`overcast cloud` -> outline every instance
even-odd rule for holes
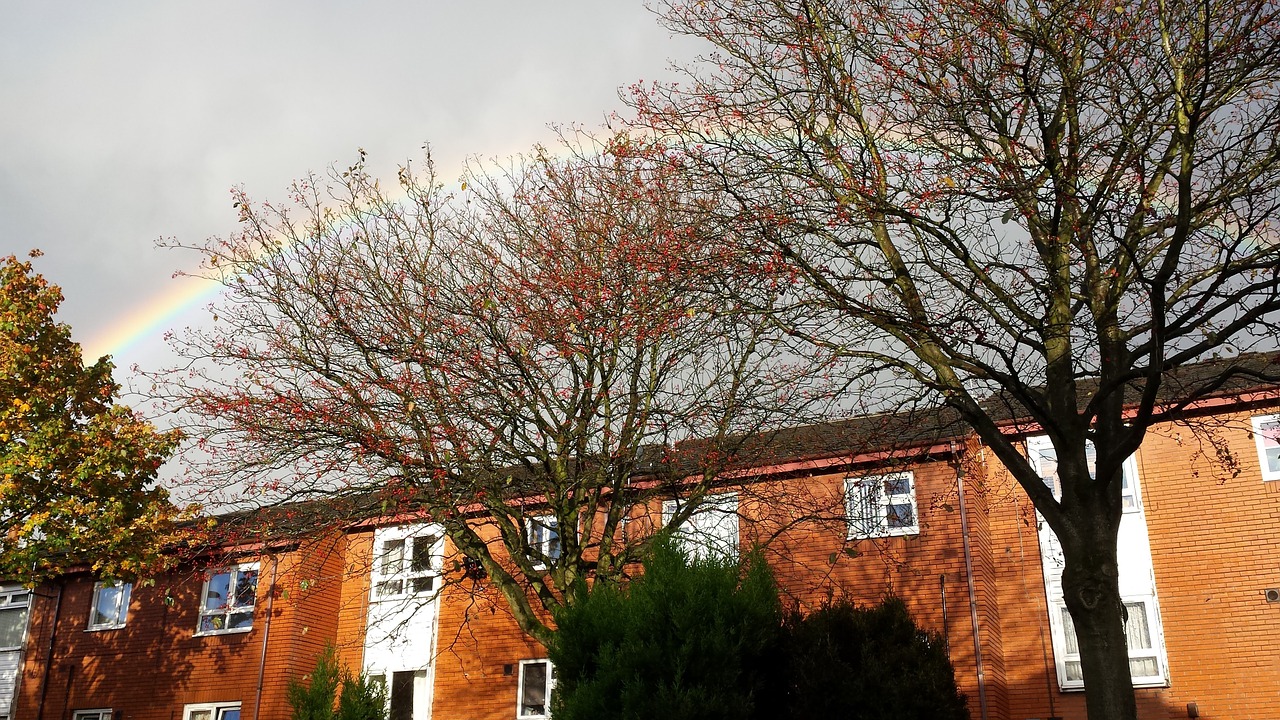
[[[619,106],[618,87],[666,76],[670,60],[689,60],[700,48],[687,39],[670,37],[638,0],[411,2],[254,1],[194,2],[73,2],[0,0],[0,255],[42,248],[36,269],[61,286],[67,298],[60,316],[83,342],[114,321],[152,306],[173,289],[172,272],[193,267],[196,257],[154,247],[160,236],[192,242],[236,229],[228,189],[242,183],[255,198],[281,198],[291,179],[334,163],[349,164],[363,146],[375,173],[392,180],[396,164],[419,156],[422,143],[432,143],[444,179],[454,178],[465,155],[509,156],[551,136],[546,124],[579,122],[594,127]],[[117,354],[117,378],[126,381],[130,364],[153,368],[164,356],[158,330]],[[187,315],[179,323],[198,322],[198,315]]]

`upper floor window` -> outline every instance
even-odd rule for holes
[[[558,520],[553,516],[540,516],[529,519],[526,528],[528,543],[533,553],[532,559],[537,567],[543,567],[558,560],[561,555],[561,545],[559,533]]]
[[[845,497],[849,539],[855,539],[919,534],[914,476],[909,470],[890,474],[850,478],[845,480]]]
[[[1061,483],[1058,472],[1057,452],[1048,436],[1035,436],[1027,438],[1027,453],[1032,465],[1036,468],[1045,484],[1053,491],[1055,498],[1061,498]],[[1141,498],[1137,480],[1136,459],[1131,455],[1122,465],[1121,484],[1122,508],[1124,512],[1138,512],[1141,508]],[[1085,452],[1085,460],[1091,477],[1096,476],[1096,449],[1092,441],[1086,441]]]
[[[555,671],[551,661],[544,659],[520,661],[519,676],[517,718],[524,720],[547,720],[550,716],[550,698],[555,685]]]
[[[124,627],[126,622],[131,593],[131,584],[118,582],[97,582],[94,586],[88,628],[90,630],[114,629]]]
[[[1265,480],[1280,480],[1280,414],[1252,417],[1253,433],[1257,447],[1263,478]]]
[[[738,558],[739,534],[738,499],[735,492],[705,497],[702,504],[676,529],[675,537],[680,546],[690,558],[718,557],[724,559],[734,559]],[[681,506],[679,500],[668,500],[663,503],[663,524],[668,525]]]
[[[113,720],[113,711],[108,708],[97,708],[95,709],[77,710],[73,712],[73,720]]]
[[[257,563],[248,563],[210,572],[207,576],[204,584],[197,634],[215,634],[247,631],[251,629],[256,598],[259,567]]]
[[[0,589],[0,650],[11,649],[19,649],[23,646],[25,635],[31,594],[28,589],[21,587],[15,587],[8,589]]]
[[[376,598],[389,598],[431,592],[437,589],[442,559],[442,537],[437,534],[410,535],[399,533],[388,533],[388,537],[379,540],[373,573],[373,582]]]

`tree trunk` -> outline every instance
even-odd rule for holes
[[[1108,521],[1109,513],[1098,508],[1067,518],[1075,538],[1062,540],[1065,563],[1062,579],[1065,602],[1075,628],[1086,689],[1086,703],[1089,720],[1136,720],[1136,707],[1132,684],[1124,626],[1124,607],[1119,594],[1117,553],[1116,549],[1118,522]]]

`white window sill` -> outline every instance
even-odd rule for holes
[[[124,629],[127,625],[123,623],[122,624],[106,625],[100,625],[90,626],[86,628],[85,632],[98,632],[115,630]]]
[[[847,535],[846,540],[853,540],[880,539],[891,537],[907,537],[919,535],[919,527],[914,528],[906,528],[898,529],[872,534],[855,534],[851,533]]]
[[[238,628],[207,631],[198,631],[193,634],[193,637],[200,637],[226,635],[230,635],[247,633],[252,631],[253,627],[249,627],[245,628]]]
[[[1136,689],[1144,689],[1167,688],[1171,686],[1167,679],[1154,679],[1138,680],[1133,681],[1132,686]],[[1060,690],[1065,693],[1069,693],[1084,692],[1086,689],[1083,683],[1078,683],[1069,685],[1060,685]]]

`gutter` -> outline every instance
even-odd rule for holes
[[[961,517],[961,526],[967,586],[974,643],[975,659],[981,720],[988,720],[988,707],[983,659],[979,628],[979,619],[973,571],[969,526],[967,517],[964,486],[965,473],[959,458],[953,455],[955,462],[959,510]]]
[[[276,585],[279,559],[277,555],[272,555],[273,566],[264,626],[255,700],[253,720],[259,720],[264,682],[265,669]]]
[[[40,699],[38,706],[37,720],[44,720],[44,713],[52,666],[53,655],[55,647],[58,621],[65,582],[63,578],[59,578],[56,600],[51,622],[50,635],[46,652],[45,665],[41,685]]]

